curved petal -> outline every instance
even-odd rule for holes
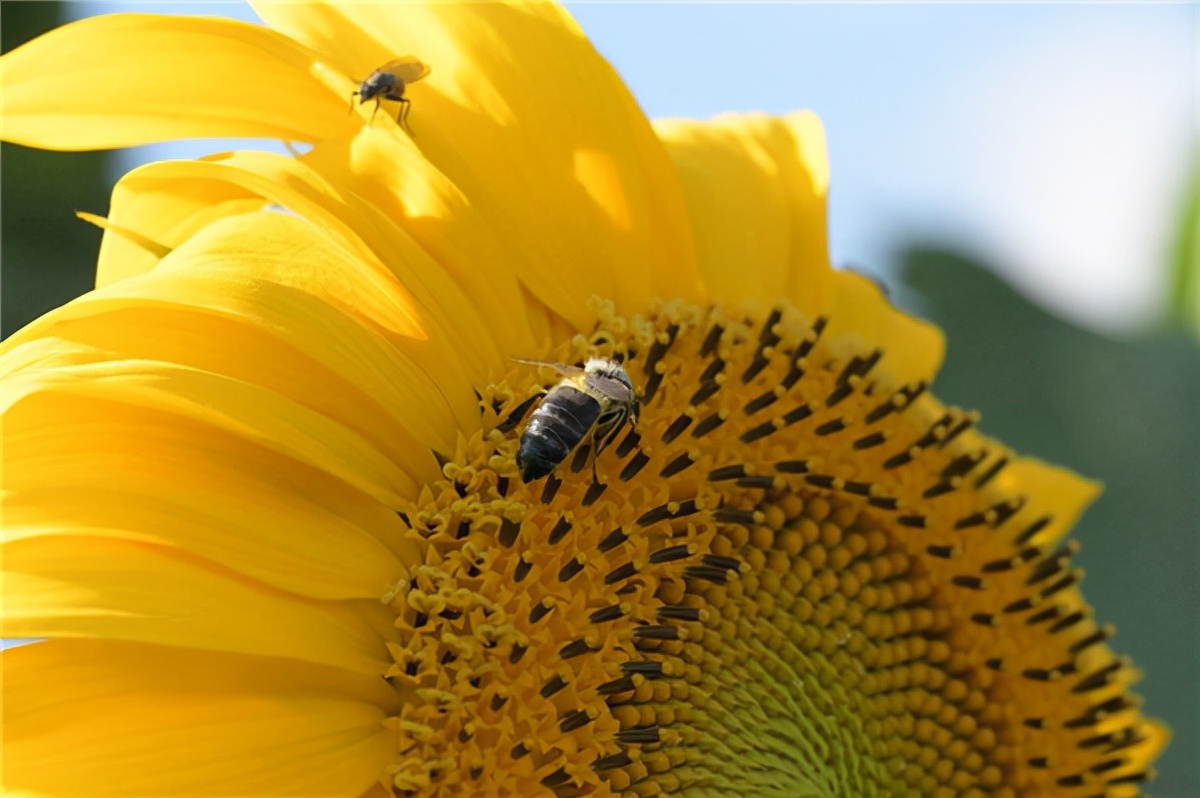
[[[1040,532],[1037,538],[1039,544],[1050,546],[1067,534],[1090,504],[1098,498],[1102,489],[1099,484],[1066,470],[1032,458],[1018,458],[1007,466],[996,478],[996,488],[1010,495],[1024,495],[1028,497],[1028,504],[1024,511],[1032,518],[1049,517],[1050,521]]]
[[[388,214],[396,199],[381,207],[370,200],[383,199],[378,182],[347,171],[352,160],[372,176],[381,169],[378,159],[395,157],[397,147],[376,147],[368,158],[350,159],[346,144],[333,143],[318,150],[338,150],[338,157],[320,156],[318,169],[312,168],[313,159],[299,160],[273,154],[248,151],[212,156],[201,161],[161,162],[135,170],[118,184],[108,222],[173,249],[224,213],[237,213],[247,204],[279,206],[310,222],[341,248],[356,254],[363,267],[388,276],[391,293],[405,294],[407,305],[421,308],[421,337],[442,342],[459,357],[432,359],[441,370],[460,369],[455,378],[438,379],[447,388],[468,373],[471,384],[482,384],[492,372],[507,364],[506,355],[531,351],[534,338],[530,328],[546,329],[535,312],[522,312],[526,303],[502,253],[505,249],[482,226],[459,223],[452,226],[475,234],[456,238],[455,245],[468,251],[450,254],[451,273],[443,265],[445,246],[430,254],[408,232],[408,228],[427,229],[420,219],[409,219],[402,208]],[[100,279],[121,279],[137,269],[152,269],[158,256],[130,242],[127,233],[110,231],[101,249]],[[436,197],[437,191],[425,181],[438,177],[426,161],[413,156],[397,164],[401,191],[412,197]],[[479,262],[489,262],[489,269],[479,269]],[[451,190],[442,178],[440,190]],[[360,138],[372,138],[368,129]]]
[[[683,202],[669,162],[640,109],[611,67],[601,59],[563,9],[551,4],[448,3],[442,4],[340,5],[263,3],[255,8],[265,20],[320,52],[347,75],[347,88],[396,55],[413,54],[432,66],[432,75],[410,89],[415,144],[481,211],[514,240],[525,261],[524,282],[530,292],[579,329],[590,330],[597,314],[586,306],[593,294],[613,298],[622,312],[647,311],[653,297],[702,298]],[[399,129],[379,116],[374,125]]]
[[[164,546],[176,546],[272,586],[303,596],[325,599],[376,599],[406,574],[395,554],[374,537],[322,506],[316,506],[293,493],[284,501],[277,486],[257,484],[251,475],[239,474],[241,483],[218,495],[204,485],[186,484],[177,462],[148,457],[141,472],[126,471],[94,482],[121,481],[119,488],[108,484],[79,486],[89,474],[74,475],[74,482],[61,481],[18,491],[6,484],[4,541],[36,536],[67,538],[73,536],[107,537]],[[88,462],[104,464],[104,452],[91,457],[72,451]],[[222,475],[238,473],[233,464],[224,463]],[[68,492],[74,501],[68,504],[61,500]]]
[[[405,496],[415,495],[417,483],[367,440],[337,422],[300,405],[286,395],[228,377],[166,363],[125,359],[116,361],[29,372],[7,380],[0,395],[0,409],[5,420],[5,446],[33,459],[42,440],[64,434],[60,427],[79,426],[81,432],[90,424],[98,434],[151,419],[190,433],[192,446],[203,452],[208,438],[232,437],[247,440],[286,458],[331,474],[389,506],[401,507]]]
[[[0,656],[3,673],[4,782],[7,795],[183,796],[359,796],[380,778],[396,749],[395,734],[383,726],[391,692],[381,680],[358,677],[343,672],[263,658],[195,652],[159,646],[103,641],[53,641],[6,650]]]
[[[423,558],[414,542],[403,539],[404,527],[391,509],[323,469],[307,465],[238,434],[227,434],[163,413],[111,410],[111,402],[98,405],[93,397],[78,400],[46,389],[4,417],[4,481],[3,514],[7,541],[35,535],[96,535],[177,547],[285,591],[316,598],[377,598]],[[38,423],[48,412],[76,411],[54,423]],[[49,372],[57,380],[73,373],[70,368]],[[69,349],[67,342],[50,340],[44,344]],[[15,351],[22,357],[32,345]]]
[[[104,638],[282,658],[334,667],[362,674],[384,674],[387,656],[381,631],[386,630],[391,616],[378,600],[351,602],[313,602],[245,580],[222,568],[172,550],[120,539],[91,536],[34,535],[7,541],[0,548],[3,560],[2,638]]]
[[[817,316],[827,308],[830,292],[826,226],[826,201],[828,173],[824,134],[818,118],[810,112],[799,112],[780,119],[763,115],[724,115],[707,122],[687,120],[656,120],[654,128],[665,144],[683,188],[702,277],[712,294],[734,303],[750,303],[762,307],[777,302],[781,295],[791,296],[808,315]]]
[[[945,348],[944,334],[936,326],[911,316],[893,307],[877,285],[868,277],[850,271],[838,271],[832,274],[833,297],[827,311],[830,319],[829,328],[830,335],[844,335],[848,341],[863,341],[869,349],[880,349],[883,354],[881,362],[889,375],[900,385],[932,381],[943,360]]]
[[[201,162],[157,162],[133,169],[119,179],[113,190],[107,217],[95,221],[104,231],[98,256],[95,286],[102,288],[123,279],[149,272],[168,253],[218,219],[262,209],[268,204],[264,198],[234,183],[215,180],[185,180],[180,173],[196,168],[188,164]]]
[[[155,359],[232,376],[278,392],[332,418],[370,441],[419,482],[437,468],[429,449],[452,450],[457,433],[480,423],[475,398],[446,336],[428,337],[423,313],[391,275],[372,268],[300,219],[273,212],[236,217],[212,226],[143,278],[127,279],[47,315],[3,343],[0,352],[40,336],[76,337],[59,327],[78,325],[124,356]],[[171,332],[156,338],[144,334],[160,322]],[[323,383],[331,371],[337,379]]]
[[[355,202],[354,215],[348,215],[348,221],[369,216],[372,223],[355,228],[367,244],[380,253],[396,252],[397,242],[411,238],[435,262],[441,286],[429,285],[442,296],[465,295],[500,352],[508,356],[540,351],[551,337],[551,322],[545,305],[531,298],[519,282],[527,270],[526,260],[503,229],[498,227],[416,149],[396,139],[395,131],[366,127],[350,141],[325,141],[299,160],[336,185],[340,193]],[[398,277],[406,286],[425,283],[434,265],[394,256]],[[461,313],[451,309],[451,318],[461,318]],[[440,279],[443,271],[450,279]]]
[[[819,119],[810,112],[797,112],[781,119],[762,115],[726,115],[707,122],[668,120],[655,123],[679,174],[695,234],[701,274],[714,295],[761,309],[788,295],[809,317],[829,316],[831,336],[848,334],[883,350],[888,373],[900,384],[932,380],[943,357],[944,341],[939,330],[894,309],[868,279],[849,272],[833,272],[827,263],[826,200],[829,178],[824,136]]]
[[[315,402],[300,392],[287,389],[323,372],[318,368],[291,375],[274,370],[244,380],[232,375],[253,369],[253,364],[216,373],[179,364],[189,358],[181,353],[175,360],[99,359],[94,363],[66,365],[56,361],[57,353],[49,353],[23,372],[6,378],[3,395],[6,443],[13,447],[21,440],[56,434],[54,413],[78,423],[94,419],[98,430],[143,417],[166,418],[195,430],[198,446],[206,435],[228,436],[256,443],[284,457],[324,470],[359,488],[387,506],[399,507],[434,465],[429,450],[411,451],[414,440],[395,417],[387,418],[378,406],[363,405],[372,416],[350,423],[342,422],[354,409],[322,413],[320,396]],[[183,350],[187,345],[177,339],[149,349]],[[372,433],[391,432],[400,440],[373,440]],[[196,352],[198,358],[214,354],[215,348]],[[113,415],[110,419],[99,413],[100,404]],[[137,314],[116,314],[127,319],[139,320]],[[237,342],[238,336],[224,338],[227,345]],[[328,395],[328,405],[333,406],[337,395]],[[292,360],[310,365],[297,355]]]
[[[259,137],[311,142],[346,133],[354,124],[346,113],[348,94],[340,96],[332,89],[312,53],[289,38],[262,26],[215,18],[125,13],[89,17],[54,30],[0,57],[0,85],[4,94],[4,140],[29,146],[66,150],[104,149],[191,137]]]

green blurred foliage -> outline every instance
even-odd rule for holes
[[[1146,714],[1165,720],[1173,729],[1173,743],[1158,764],[1159,778],[1149,789],[1158,798],[1200,796],[1200,648],[1195,639],[1200,603],[1200,344],[1183,331],[1152,334],[1137,341],[1115,341],[1075,328],[1033,305],[976,260],[934,248],[911,247],[898,256],[903,281],[919,298],[921,306],[910,309],[942,326],[948,341],[947,360],[933,387],[943,401],[983,411],[982,430],[1022,453],[1066,466],[1105,485],[1105,491],[1074,530],[1083,547],[1075,562],[1087,571],[1083,589],[1101,623],[1114,623],[1118,630],[1113,649],[1131,656],[1146,678],[1136,689],[1146,698]]]
[[[1193,165],[1181,210],[1174,248],[1174,264],[1168,301],[1172,319],[1192,331],[1200,340],[1200,148],[1193,159]]]
[[[75,209],[102,213],[106,210],[110,188],[105,153],[65,153],[47,152],[4,143],[0,145],[0,258],[2,285],[0,304],[0,336],[6,337],[37,317],[93,288],[100,230],[74,217]],[[59,2],[4,2],[0,4],[0,48],[4,53],[63,23]],[[81,76],[81,90],[86,90],[86,76]]]

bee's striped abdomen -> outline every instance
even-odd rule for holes
[[[601,407],[597,400],[569,385],[560,385],[551,391],[533,413],[521,439],[516,459],[522,480],[528,482],[545,476],[555,469],[580,442],[599,416]]]

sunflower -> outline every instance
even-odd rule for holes
[[[56,149],[110,148],[179,137],[260,136],[307,145],[293,157],[248,150],[138,168],[118,182],[104,226],[95,291],[41,318],[3,343],[4,461],[3,636],[43,640],[3,652],[4,788],[20,795],[648,796],[1136,796],[1167,736],[1128,690],[1136,675],[1082,599],[1066,533],[1097,488],[1067,472],[1018,456],[976,431],[976,415],[942,405],[928,391],[944,347],[938,330],[893,310],[869,280],[829,268],[825,230],[826,158],[821,124],[810,113],[651,123],[566,13],[553,5],[262,5],[266,27],[212,19],[125,14],[94,18],[58,29],[2,58],[6,140]],[[576,365],[596,357],[632,382],[642,412],[605,450],[590,436],[547,477],[523,482],[514,459],[528,419],[561,377],[513,358]],[[408,93],[410,135],[393,100],[346,106],[359,81],[399,56],[433,67]]]

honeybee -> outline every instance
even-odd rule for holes
[[[360,105],[373,98],[376,103],[375,110],[372,115],[372,121],[379,108],[382,99],[398,101],[401,105],[397,120],[411,136],[412,132],[406,123],[411,101],[404,96],[405,88],[410,84],[426,77],[432,71],[429,66],[413,56],[404,56],[391,61],[376,70],[361,83],[359,90],[352,93],[351,102],[354,96],[358,96]]]
[[[597,481],[594,461],[628,423],[636,426],[640,410],[639,398],[626,371],[618,362],[599,358],[589,359],[583,367],[517,358],[518,362],[553,368],[564,378],[546,394],[533,412],[520,440],[516,460],[522,480],[527,483],[550,474],[586,439],[591,448],[593,479]]]

